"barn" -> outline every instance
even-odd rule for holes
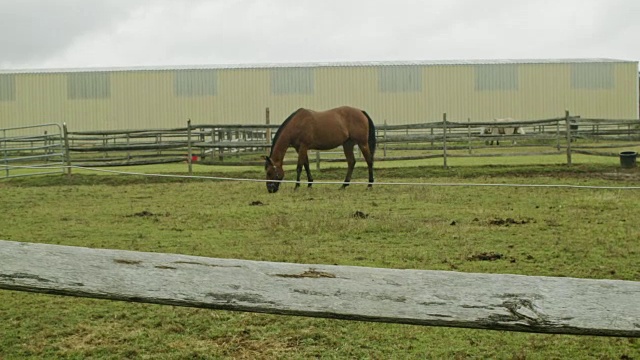
[[[638,62],[612,59],[549,59],[545,60],[493,60],[370,62],[157,67],[27,70],[0,70],[0,128],[46,123],[67,123],[73,131],[181,127],[190,118],[194,124],[248,124],[265,123],[265,108],[270,108],[271,123],[277,124],[298,107],[323,109],[346,104],[366,109],[377,123],[405,124],[439,120],[446,111],[449,120],[484,121],[499,117],[529,120],[563,116],[565,109],[583,117],[627,119],[638,118]]]

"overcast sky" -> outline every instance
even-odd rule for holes
[[[346,61],[504,59],[569,58],[612,58],[640,61],[640,0],[445,0],[433,1],[421,0],[182,0],[0,0],[0,69],[112,67],[171,65],[244,64]]]

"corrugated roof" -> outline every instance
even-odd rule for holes
[[[577,58],[573,59],[490,59],[468,60],[427,60],[405,61],[364,61],[342,62],[319,62],[297,63],[274,63],[252,64],[228,64],[206,65],[178,65],[156,66],[110,67],[64,68],[42,69],[0,69],[0,74],[51,73],[92,72],[150,71],[156,71],[218,69],[261,69],[284,68],[312,68],[335,67],[358,67],[381,66],[421,66],[456,65],[488,65],[511,64],[547,64],[570,63],[639,63],[636,61],[602,58]]]

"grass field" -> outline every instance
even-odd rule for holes
[[[103,174],[74,169],[74,176],[27,177],[0,181],[0,239],[33,242],[257,260],[439,270],[616,279],[640,281],[640,230],[637,213],[640,190],[535,187],[380,185],[367,192],[364,185],[354,185],[342,192],[337,185],[320,185],[292,192],[293,185],[285,184],[277,194],[268,194],[263,183]],[[271,359],[345,358],[560,359],[640,359],[640,339],[532,334],[345,321],[183,308],[0,291],[0,359],[46,358],[167,359],[210,358]],[[637,170],[621,171],[615,160],[588,161],[576,156],[576,167],[561,165],[563,158],[545,157],[550,163],[533,165],[515,158],[506,165],[477,165],[478,159],[451,159],[449,170],[441,169],[441,159],[418,162],[379,163],[376,180],[383,182],[450,184],[513,184],[621,186],[639,186],[640,174]],[[228,168],[194,166],[197,175],[249,178],[263,178],[260,167]],[[147,173],[184,174],[183,164],[116,169]],[[314,173],[316,180],[340,181],[345,174],[341,163]],[[473,255],[484,252],[501,253],[503,258],[495,261],[475,261]],[[354,174],[354,182],[367,178],[361,165]],[[365,218],[353,217],[356,211],[369,215]]]

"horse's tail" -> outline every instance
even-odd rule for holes
[[[362,113],[365,115],[368,120],[368,129],[369,127],[368,142],[369,148],[372,156],[374,155],[376,147],[376,133],[375,126],[371,118],[367,113],[366,111],[362,110]]]

